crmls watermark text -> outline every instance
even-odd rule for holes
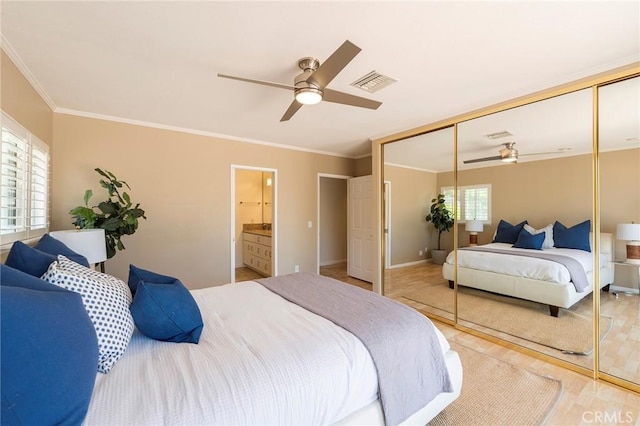
[[[582,417],[582,421],[589,424],[634,424],[634,413],[631,411],[584,411]]]

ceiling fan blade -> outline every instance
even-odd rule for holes
[[[332,53],[330,57],[325,60],[320,66],[306,81],[314,84],[322,88],[326,87],[336,76],[361,50],[361,49],[349,41],[347,39],[336,51]]]
[[[566,151],[554,151],[552,152],[541,152],[533,153],[519,154],[519,156],[526,156],[541,155],[560,154],[565,154],[568,152]]]
[[[501,160],[502,158],[502,156],[495,156],[491,157],[488,157],[480,158],[469,160],[463,161],[464,164],[468,164],[482,162],[488,161]]]
[[[282,122],[284,121],[288,121],[303,105],[303,104],[294,99],[280,121]]]
[[[377,109],[382,103],[378,101],[372,100],[349,94],[329,89],[324,89],[323,93],[323,101],[325,101],[342,104],[359,107],[371,109]]]
[[[226,78],[236,80],[263,85],[284,89],[291,90],[295,90],[295,87],[290,85],[258,80],[240,77],[228,75],[218,73],[218,77]]]

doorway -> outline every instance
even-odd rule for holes
[[[230,251],[231,255],[230,282],[244,281],[269,276],[277,276],[277,170],[249,166],[231,165],[231,222]]]
[[[384,183],[384,189],[383,193],[384,201],[384,248],[385,269],[389,269],[391,264],[391,208],[390,210],[391,202],[391,181],[385,180]]]
[[[317,244],[317,273],[333,276],[331,269],[336,268],[340,271],[346,271],[348,231],[348,180],[349,176],[318,173],[318,177]]]

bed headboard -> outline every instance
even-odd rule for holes
[[[613,260],[614,246],[613,233],[600,233],[600,246],[601,262],[604,263],[612,262]],[[593,233],[590,233],[590,243],[593,247]]]

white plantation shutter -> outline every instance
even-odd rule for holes
[[[1,171],[0,180],[0,245],[38,236],[47,232],[49,221],[49,161],[48,146],[9,117],[3,112],[1,117],[2,141],[0,156]]]
[[[454,191],[453,187],[445,187],[441,189],[445,197],[445,205],[449,211],[454,211],[456,218],[460,223],[464,223],[468,220],[481,220],[487,224],[491,223],[491,184],[478,184],[480,185],[459,186],[457,194],[456,205],[454,209]]]
[[[471,187],[465,187],[463,192],[464,196],[464,220],[481,220],[485,222],[490,221],[489,212],[489,202],[490,186],[485,186],[478,185]]]
[[[30,231],[42,230],[48,228],[48,220],[49,216],[48,205],[49,161],[48,148],[43,142],[32,136],[30,171],[30,182],[31,186],[30,195]]]

